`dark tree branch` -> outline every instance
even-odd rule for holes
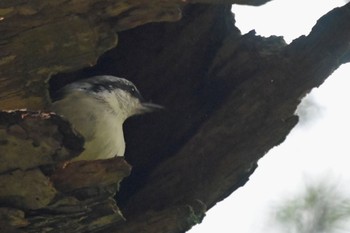
[[[234,36],[229,36],[218,53],[216,58],[220,67],[211,69],[210,78],[214,80],[221,80],[229,87],[231,92],[221,106],[201,127],[198,131],[181,149],[176,155],[165,161],[152,171],[146,185],[128,203],[126,210],[132,213],[139,213],[150,208],[149,202],[155,209],[167,203],[181,204],[193,199],[199,199],[210,207],[233,191],[241,181],[242,177],[246,180],[253,168],[256,161],[260,158],[271,148],[282,142],[297,122],[297,117],[293,115],[302,97],[314,87],[318,86],[338,67],[349,57],[350,25],[350,3],[343,7],[335,9],[320,19],[309,36],[300,38],[287,47],[279,38],[272,37],[268,39],[259,38],[250,33],[237,41]],[[174,197],[175,192],[183,194]],[[248,50],[243,48],[249,46]]]

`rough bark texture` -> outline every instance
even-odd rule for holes
[[[49,101],[46,82],[51,74],[59,73],[50,80],[50,90],[53,94],[57,89],[74,80],[98,74],[110,74],[128,78],[136,84],[147,99],[166,107],[164,111],[131,119],[125,125],[127,148],[126,159],[133,168],[130,176],[121,183],[116,199],[124,218],[112,198],[119,187],[119,182],[130,173],[130,166],[122,159],[102,161],[66,163],[81,151],[83,140],[71,130],[69,124],[54,114],[22,111],[2,112],[0,118],[0,231],[8,232],[184,232],[202,219],[206,210],[244,184],[256,167],[256,162],[271,148],[281,143],[297,122],[294,112],[302,97],[314,87],[319,86],[337,67],[350,60],[350,3],[329,13],[321,18],[308,36],[302,36],[288,45],[279,37],[262,38],[251,32],[243,36],[235,26],[230,3],[262,4],[267,1],[198,0],[194,1],[111,1],[105,0],[83,1],[11,1],[0,2],[0,109],[28,108],[38,110],[45,109]]]
[[[15,228],[23,229],[24,232],[97,232],[109,225],[124,220],[113,198],[119,187],[119,182],[130,173],[130,166],[121,158],[93,161],[85,161],[70,163],[65,162],[77,155],[83,150],[83,139],[72,131],[70,124],[54,114],[23,111],[0,112],[0,133],[1,137],[0,150],[1,167],[0,184],[0,232],[9,232]]]

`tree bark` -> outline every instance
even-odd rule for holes
[[[62,86],[74,80],[99,74],[109,74],[127,78],[136,84],[147,99],[166,107],[164,111],[131,119],[125,125],[127,148],[125,158],[132,167],[131,175],[120,184],[117,201],[123,215],[119,211],[112,197],[118,189],[120,181],[130,173],[130,167],[123,159],[82,163],[67,163],[68,159],[78,155],[83,145],[82,139],[70,129],[70,125],[56,115],[23,111],[0,113],[0,126],[0,186],[8,187],[0,192],[0,212],[2,229],[29,232],[83,232],[184,232],[203,219],[206,210],[244,184],[257,166],[257,161],[273,147],[281,143],[298,121],[294,113],[300,101],[311,89],[320,85],[340,65],[350,61],[350,4],[334,9],[319,20],[308,36],[303,36],[286,45],[282,37],[262,38],[252,31],[243,36],[235,26],[230,3],[243,1],[194,1],[155,1],[60,1],[48,2],[39,0],[27,4],[19,1],[4,1],[0,5],[1,52],[0,57],[0,105],[2,109],[15,109],[24,107],[37,110],[46,109],[49,102],[46,79],[51,75],[49,91],[53,93]],[[21,180],[24,186],[34,183],[39,184],[42,196],[31,195],[33,189],[11,188],[12,180]],[[267,1],[245,1],[253,5],[260,5]]]

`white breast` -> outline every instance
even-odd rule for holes
[[[111,112],[110,109],[105,106],[103,102],[98,101],[97,99],[87,95],[82,92],[73,92],[63,99],[53,103],[52,110],[58,114],[63,116],[71,122],[76,130],[84,136],[85,141],[84,148],[85,150],[76,158],[73,160],[91,160],[111,158],[115,156],[124,156],[125,150],[125,144],[123,132],[123,123],[125,119],[116,112]]]

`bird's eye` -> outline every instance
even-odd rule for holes
[[[131,89],[131,93],[132,91],[133,93],[137,91],[136,90],[133,86]]]

